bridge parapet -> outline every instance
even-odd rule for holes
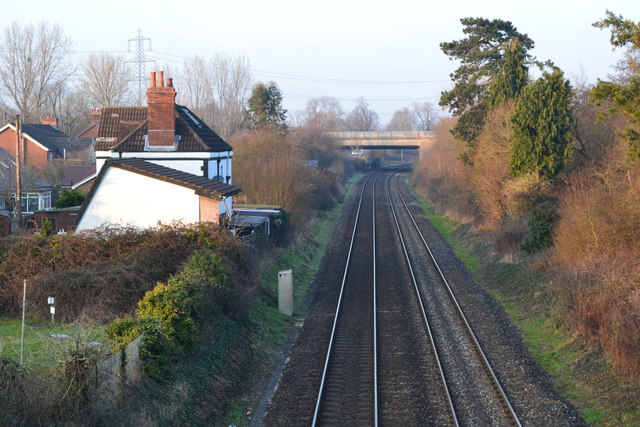
[[[370,131],[334,131],[332,132],[325,132],[325,135],[336,139],[343,140],[401,140],[416,139],[435,138],[435,134],[430,131],[384,131],[380,132]]]

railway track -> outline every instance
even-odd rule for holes
[[[320,327],[330,336],[323,352],[317,344],[309,344],[301,358],[299,374],[304,378],[280,393],[286,397],[280,407],[277,401],[270,410],[265,425],[488,425],[521,425],[519,420],[458,302],[409,208],[400,188],[398,173],[384,172],[370,175],[363,183],[352,224],[344,269],[340,271],[342,281],[332,309],[325,305],[311,322],[326,323],[334,309],[331,327]],[[324,353],[322,371],[316,371],[320,351]],[[312,411],[308,402],[315,399]],[[326,299],[331,292],[321,294]]]
[[[313,417],[312,426],[321,425],[378,425],[377,412],[376,344],[375,271],[375,203],[375,191],[367,192],[369,181],[377,182],[379,174],[367,178],[362,187],[340,289],[335,315]],[[373,263],[365,262],[371,259],[370,244],[373,244]],[[371,235],[374,240],[370,243]]]
[[[455,391],[458,386],[451,378],[456,374],[444,372],[438,347],[437,339],[438,333],[432,335],[428,317],[435,317],[436,310],[431,310],[429,315],[424,308],[427,297],[417,282],[414,273],[415,260],[422,258],[420,254],[415,253],[409,254],[404,237],[410,227],[405,227],[405,234],[398,219],[399,213],[396,209],[392,200],[391,180],[392,176],[388,178],[387,195],[398,233],[402,241],[402,246],[407,264],[411,270],[416,297],[421,301],[422,315],[429,331],[429,338],[436,354],[434,358],[440,369],[441,378],[444,384],[443,388],[450,406],[451,421],[456,425],[464,424],[468,425],[491,424],[520,426],[521,422],[480,344],[451,287],[444,273],[432,251],[406,202],[399,185],[400,175],[396,173],[392,175],[395,180],[395,193],[403,209],[402,213],[410,222],[414,236],[418,237],[430,263],[436,273],[437,280],[445,291],[449,302],[450,312],[454,312],[460,324],[457,329],[462,329],[467,338],[467,345],[471,347],[477,358],[475,362],[475,366],[480,366],[492,388],[494,392],[492,397],[484,397],[483,402],[483,407],[474,417],[469,414],[475,412],[460,408],[466,407],[464,400],[470,398],[462,390]],[[500,410],[488,407],[497,405],[503,410],[500,418]],[[477,415],[482,415],[478,420]]]

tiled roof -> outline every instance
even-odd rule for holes
[[[225,197],[234,195],[240,192],[240,188],[221,182],[185,172],[159,165],[140,159],[131,158],[106,161],[104,168],[109,167],[115,167],[185,187],[193,189],[199,194],[219,199],[221,196]]]
[[[74,151],[87,149],[91,146],[93,142],[93,138],[77,137],[57,137],[49,138],[55,145],[61,153],[63,149],[69,151]]]
[[[194,133],[190,135],[179,133],[185,141],[181,141],[187,149],[184,151],[195,151],[199,144],[204,144],[208,149],[207,151],[219,152],[222,151],[231,151],[232,147],[208,126],[203,122],[193,113],[187,107],[176,105],[176,110],[183,121],[182,123]]]
[[[101,151],[108,150],[128,135],[146,121],[147,107],[104,107],[102,111],[98,134],[96,141],[96,150]]]
[[[55,139],[64,138],[68,138],[68,136],[56,128],[50,125],[40,124],[22,124],[22,132],[26,134],[50,150],[54,150],[58,148],[58,145]]]
[[[145,138],[147,131],[147,107],[105,107],[101,117],[100,128],[96,142],[96,151],[144,152]],[[194,114],[187,107],[176,105],[175,126],[176,135],[180,135],[177,152],[215,152],[232,151],[232,147]]]
[[[61,186],[66,187],[70,187],[75,184],[83,180],[92,175],[96,174],[96,165],[67,165],[64,172],[61,182]]]

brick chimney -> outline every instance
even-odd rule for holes
[[[43,119],[41,123],[45,125],[50,125],[57,128],[58,126],[58,120],[53,115],[49,115]]]
[[[151,72],[150,79],[150,86],[147,90],[147,97],[148,109],[147,113],[148,127],[148,146],[151,150],[155,147],[161,149],[174,146],[175,132],[175,102],[176,92],[172,85],[172,79],[167,79],[167,85],[165,86],[163,71]]]
[[[101,115],[102,113],[101,109],[91,109],[89,113],[89,122],[93,124],[99,124],[101,119]]]

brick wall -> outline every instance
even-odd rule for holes
[[[47,153],[49,153],[28,139],[24,138],[23,152],[23,164],[27,166],[36,168],[45,167],[48,162]],[[0,134],[0,147],[7,151],[11,157],[15,159],[16,147],[16,131],[10,128],[8,128]]]

